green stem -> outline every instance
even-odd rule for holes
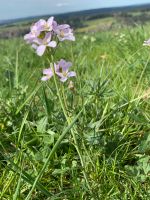
[[[29,200],[31,196],[33,191],[35,188],[38,181],[41,177],[43,174],[45,170],[48,165],[49,162],[54,155],[59,146],[61,142],[64,138],[68,132],[73,126],[75,122],[76,122],[83,110],[84,109],[82,109],[75,118],[70,124],[64,131],[60,136],[52,149],[47,159],[38,175],[35,180],[29,193],[28,194],[28,195],[25,200]]]
[[[18,90],[18,76],[19,78],[18,73],[18,50],[16,53],[16,59],[15,72],[15,86]]]
[[[74,145],[76,149],[79,156],[80,160],[83,170],[83,174],[87,184],[89,191],[92,193],[88,180],[85,170],[84,163],[82,156],[79,149],[75,133],[74,132],[72,129],[72,128],[80,115],[82,112],[84,107],[87,103],[87,101],[84,105],[82,109],[72,122],[71,123],[71,119],[68,116],[62,100],[59,90],[56,78],[56,74],[54,72],[54,81],[57,92],[58,97],[61,105],[61,107],[64,113],[66,119],[68,123],[68,126],[66,130],[61,134],[51,151],[47,159],[38,175],[35,180],[30,191],[27,196],[25,200],[29,200],[31,197],[32,193],[36,186],[38,182],[38,181],[42,176],[45,170],[48,165],[49,162],[57,150],[61,142],[64,138],[68,132],[70,130],[72,134],[74,141],[75,144]],[[53,57],[51,57],[51,58],[53,62]],[[53,71],[55,70],[53,65]],[[49,62],[50,64],[50,61]]]
[[[62,84],[62,94],[64,102],[64,103],[66,110],[68,106],[67,107],[67,103],[64,91],[64,86]]]
[[[89,191],[91,192],[90,184],[89,183],[86,172],[85,171],[85,165],[80,151],[78,145],[77,139],[73,129],[71,129],[71,133],[73,137],[73,139],[75,144],[74,145],[79,156],[82,168],[83,168],[83,174],[87,184]],[[71,119],[68,117],[67,112],[65,108],[64,104],[61,97],[57,82],[56,78],[56,74],[54,72],[54,81],[57,92],[57,93],[61,106],[62,109],[66,119],[68,123],[69,126],[71,122]],[[53,71],[55,71],[54,66],[53,67]],[[53,56],[52,58],[52,63],[53,61]]]

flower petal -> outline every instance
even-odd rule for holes
[[[36,55],[42,56],[44,53],[46,49],[46,46],[44,45],[40,45],[37,49],[36,53],[38,54]]]
[[[72,63],[70,62],[64,61],[66,60],[61,59],[58,63],[58,64],[62,69],[63,71],[67,72],[68,70],[72,65]]]
[[[50,79],[50,77],[48,76],[44,76],[40,79],[43,81],[46,81]]]
[[[75,77],[76,76],[76,72],[72,71],[70,72],[68,72],[68,77]]]
[[[51,68],[47,68],[49,69],[44,69],[43,72],[43,74],[46,75],[41,78],[42,81],[46,81],[52,77],[53,76],[53,72]]]
[[[66,24],[61,24],[63,25],[58,25],[58,29],[63,29],[70,28],[70,25]]]
[[[35,25],[38,31],[43,31],[44,29],[44,27],[46,23],[46,21],[42,19],[39,20],[39,21],[35,23]]]
[[[65,69],[69,69],[72,65],[72,63],[70,62],[66,62],[66,64]]]
[[[37,49],[39,47],[35,44],[32,44],[32,48]]]
[[[59,80],[62,82],[66,82],[67,81],[67,77],[63,77]]]
[[[50,41],[52,42],[49,42],[47,46],[54,48],[58,45],[57,44],[55,41]]]
[[[54,65],[55,73],[59,72],[59,64],[58,66],[55,62]]]
[[[57,72],[56,73],[57,75],[62,78],[64,77],[63,73]]]
[[[53,72],[51,68],[47,68],[49,69],[44,69],[43,72],[44,75],[47,75],[52,76],[53,74]]]
[[[46,33],[45,38],[43,40],[44,42],[49,43],[51,40],[51,32],[47,32],[49,33]]]
[[[75,37],[72,33],[69,37],[66,37],[66,39],[71,41],[75,41]]]
[[[57,30],[57,22],[55,21],[53,21],[53,31],[56,32]]]
[[[54,17],[50,17],[47,21],[47,24],[50,26],[52,26],[54,19]]]

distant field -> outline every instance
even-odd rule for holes
[[[138,10],[134,11],[122,12],[114,14],[106,15],[90,15],[76,16],[72,15],[64,18],[58,17],[59,21],[62,22],[71,24],[74,28],[76,32],[82,33],[87,32],[91,32],[104,31],[121,28],[127,26],[134,26],[139,24],[142,25],[149,23],[150,19],[150,12],[148,8],[147,10],[143,11]],[[30,27],[30,24],[34,23],[37,19],[28,19],[19,22],[15,22],[11,24],[5,25],[1,25],[0,28],[0,38],[10,38],[15,37],[22,36],[26,33],[27,33]]]
[[[113,17],[83,21],[83,26],[75,30],[76,42],[64,42],[56,52],[55,61],[63,58],[73,63],[72,70],[76,71],[78,77],[70,79],[74,82],[74,91],[68,89],[69,81],[62,86],[59,82],[59,90],[64,101],[64,106],[71,121],[76,120],[69,128],[59,100],[58,91],[53,78],[45,83],[41,83],[42,70],[49,67],[48,61],[37,56],[32,48],[23,41],[23,36],[7,39],[0,39],[0,157],[0,200],[26,200],[31,188],[46,162],[46,166],[41,175],[31,196],[33,200],[74,200],[78,199],[91,200],[146,200],[150,199],[150,77],[150,48],[143,46],[143,40],[150,38],[150,24],[148,20],[143,23],[139,22],[127,24],[122,16]],[[9,27],[0,27],[1,33],[29,29],[29,24],[24,23]],[[49,156],[58,139],[67,130],[66,134],[52,158],[47,162]],[[76,145],[78,145],[83,160],[82,164]],[[74,131],[77,141],[72,137],[72,131]]]

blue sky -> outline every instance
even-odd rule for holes
[[[31,16],[48,14],[49,15],[59,13],[63,13],[67,12],[83,10],[88,9],[100,8],[116,6],[130,5],[137,4],[150,3],[150,0],[0,0],[0,20],[11,19],[12,19]]]

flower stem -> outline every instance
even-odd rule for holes
[[[26,200],[32,199],[31,198],[32,193],[36,186],[39,180],[43,174],[45,170],[48,165],[49,161],[51,160],[59,146],[62,141],[66,135],[73,126],[74,124],[77,120],[81,113],[82,113],[83,109],[82,109],[74,119],[71,123],[62,133],[59,137],[57,141],[52,149],[49,154],[42,168],[38,174],[35,180],[32,185],[32,187],[30,191],[25,199]]]
[[[83,173],[85,180],[87,184],[87,186],[90,192],[92,192],[91,189],[87,176],[86,172],[85,171],[85,164],[82,157],[78,144],[75,132],[78,132],[73,129],[71,129],[71,133],[73,137],[74,143],[74,145],[79,156],[82,168],[83,168]],[[71,122],[71,121],[70,117],[67,115],[67,111],[66,110],[62,99],[60,93],[56,78],[56,74],[54,73],[54,81],[57,93],[61,106],[62,109],[66,119],[68,123],[69,126]],[[55,72],[54,65],[53,66],[53,71]],[[53,56],[52,58],[52,64],[53,62]]]
[[[62,84],[62,94],[64,102],[65,107],[68,111],[67,107],[68,108],[66,99],[65,95],[64,86]]]

